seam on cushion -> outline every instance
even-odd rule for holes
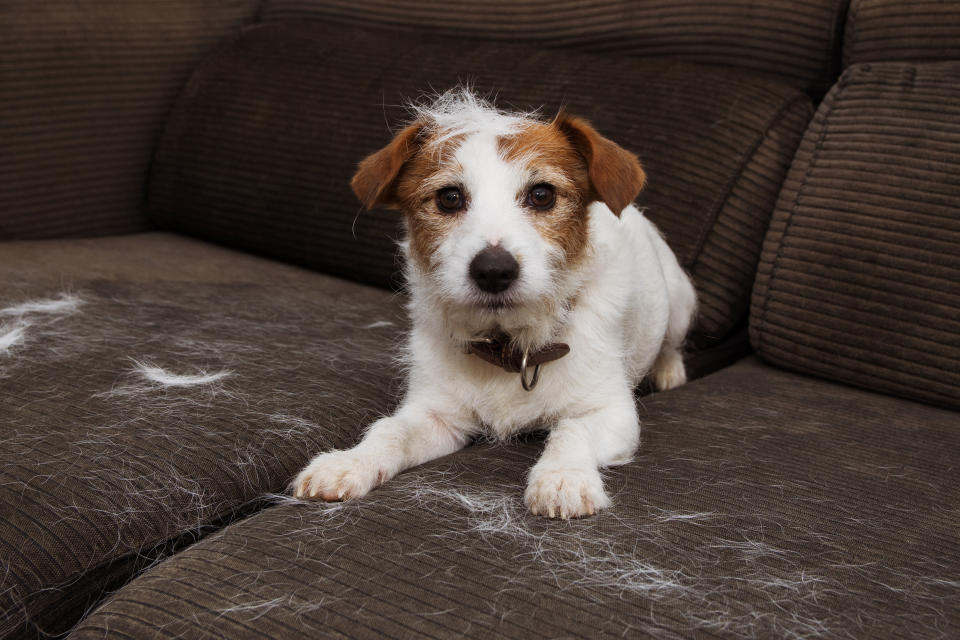
[[[41,591],[27,594],[21,601],[25,602],[40,592],[56,592],[71,588],[85,577],[104,570],[108,570],[112,566],[125,564],[131,567],[120,588],[148,570],[174,556],[180,551],[237,522],[271,507],[272,503],[267,494],[262,494],[215,515],[196,527],[181,531],[170,537],[145,543],[139,549],[132,549],[114,557],[105,559],[57,584],[43,587]],[[102,604],[116,590],[102,589],[95,596],[95,600],[81,616],[71,625],[71,630]],[[41,608],[39,612],[28,611],[25,605],[21,610],[24,617],[23,624],[43,634],[35,621],[52,609],[49,605]],[[59,605],[55,603],[51,606],[54,610]],[[143,566],[137,567],[142,562]]]
[[[263,19],[266,8],[269,3],[269,0],[258,0],[256,10],[252,14],[252,20],[251,24],[256,25],[263,24]]]
[[[849,36],[849,38],[844,37],[841,50],[841,64],[844,69],[851,64],[853,49],[856,44],[858,35],[857,28],[857,17],[860,11],[862,0],[851,0],[848,11],[848,15],[846,27],[846,32]]]
[[[155,142],[148,161],[141,203],[144,215],[152,231],[180,232],[175,223],[171,224],[169,215],[165,214],[158,215],[154,208],[153,195],[156,177],[155,173],[161,151],[165,149],[172,133],[171,129],[177,116],[185,111],[186,105],[196,100],[196,96],[191,94],[191,89],[204,74],[215,68],[223,52],[233,48],[249,32],[263,27],[256,20],[259,15],[253,15],[254,21],[248,20],[235,32],[225,37],[210,49],[208,53],[199,60],[179,89],[167,113]],[[256,13],[262,12],[263,6],[262,2]],[[187,233],[187,237],[197,237]]]
[[[869,85],[889,87],[929,88],[956,87],[960,75],[946,77],[938,76],[926,76],[919,80],[917,76],[918,72],[937,66],[960,67],[960,60],[932,60],[918,61],[894,60],[888,61],[856,63],[853,67],[869,71],[883,72],[892,69],[906,70],[908,78],[899,77],[895,78],[883,77],[876,73],[864,80],[853,78],[846,82],[838,83],[844,86],[863,85]]]
[[[833,6],[830,29],[830,40],[828,46],[826,76],[820,79],[826,82],[818,88],[822,95],[828,90],[837,77],[841,75],[845,69],[844,58],[846,28],[853,3],[860,0],[837,0]]]
[[[737,169],[731,177],[721,193],[715,200],[711,208],[711,213],[707,220],[701,225],[694,248],[693,259],[690,264],[689,271],[693,272],[698,265],[706,242],[716,224],[717,219],[727,203],[735,187],[740,181],[747,167],[756,156],[758,150],[769,138],[770,131],[781,121],[783,115],[796,104],[809,99],[805,93],[800,92],[782,105],[768,120],[764,125],[762,132],[754,143],[741,157]]]
[[[773,294],[776,274],[781,260],[783,250],[788,237],[788,232],[794,216],[800,205],[800,200],[807,185],[818,160],[829,129],[830,117],[849,81],[849,74],[844,74],[837,85],[837,90],[830,97],[823,116],[823,123],[821,132],[812,153],[807,169],[799,186],[791,209],[785,222],[781,237],[769,275],[757,332],[757,338],[756,351],[761,352],[770,300]]]
[[[150,208],[150,197],[157,157],[165,141],[171,116],[180,110],[182,98],[199,71],[207,67],[210,60],[223,49],[231,45],[243,34],[259,25],[259,18],[267,0],[257,0],[256,6],[252,8],[248,16],[239,23],[235,31],[226,33],[221,39],[213,44],[190,71],[184,81],[177,89],[157,132],[154,137],[143,179],[140,201],[140,210],[146,223],[146,231],[169,230],[156,222]]]

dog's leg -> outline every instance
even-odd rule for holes
[[[622,464],[630,460],[639,442],[639,424],[632,393],[626,388],[604,403],[600,403],[601,408],[576,417],[561,418],[551,431],[541,458],[531,470],[524,499],[532,513],[564,518],[586,516],[609,506],[610,500],[605,491],[599,468]]]
[[[471,437],[472,429],[469,419],[455,412],[433,408],[425,403],[407,402],[393,416],[382,418],[371,425],[360,443],[350,450],[332,451],[318,455],[301,471],[292,484],[294,495],[299,498],[318,498],[328,501],[334,501],[360,497],[405,469],[454,452],[464,447]]]
[[[654,383],[657,390],[664,391],[683,385],[688,381],[681,351],[696,310],[696,293],[692,283],[663,239],[657,234],[654,240],[663,273],[669,305],[669,317],[664,342],[652,369]]]
[[[653,377],[656,390],[665,391],[685,384],[687,380],[685,366],[680,349],[665,342],[653,366]]]

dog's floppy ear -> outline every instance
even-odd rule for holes
[[[646,176],[636,156],[598,133],[587,121],[561,112],[555,120],[555,126],[564,134],[574,147],[587,160],[588,172],[593,192],[592,197],[605,203],[613,213],[619,216],[624,208],[633,202],[641,190],[646,180]]]
[[[419,146],[417,139],[423,128],[423,123],[414,123],[401,130],[387,146],[363,159],[351,181],[351,186],[354,193],[368,209],[378,206],[390,208],[399,208],[395,191],[396,180],[404,164],[413,157]]]

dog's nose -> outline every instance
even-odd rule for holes
[[[507,289],[518,276],[519,272],[519,265],[514,257],[506,250],[499,246],[489,246],[477,254],[472,261],[469,268],[469,275],[481,290],[490,293],[498,293]]]

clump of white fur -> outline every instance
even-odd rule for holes
[[[63,293],[55,298],[50,298],[30,300],[6,307],[0,309],[0,318],[13,318],[12,322],[0,323],[0,354],[4,355],[9,354],[13,351],[14,347],[21,346],[27,342],[28,330],[34,324],[24,318],[33,315],[39,315],[51,318],[47,323],[58,320],[60,316],[64,316],[74,313],[83,302],[78,295]]]
[[[134,361],[135,371],[149,381],[165,387],[182,387],[202,385],[218,381],[230,375],[231,371],[225,370],[213,373],[202,371],[196,374],[176,374],[144,362]]]
[[[56,298],[53,298],[29,301],[1,309],[0,310],[0,316],[21,316],[32,313],[51,314],[67,314],[72,313],[77,310],[82,302],[78,296],[65,293]]]
[[[499,135],[513,135],[521,132],[530,125],[531,121],[538,119],[539,111],[521,112],[509,112],[498,109],[489,101],[477,95],[470,86],[460,86],[439,94],[424,96],[420,101],[411,103],[408,107],[416,120],[424,123],[433,145],[439,145],[451,138],[489,131],[495,131]]]
[[[29,324],[24,322],[19,322],[9,325],[0,326],[0,354],[4,354],[10,352],[13,347],[23,342]]]
[[[233,391],[225,387],[222,381],[232,375],[233,371],[226,369],[215,371],[194,367],[190,373],[177,373],[158,366],[152,363],[131,358],[133,366],[126,375],[127,381],[123,384],[117,384],[108,391],[93,394],[99,398],[126,398],[137,396],[163,395],[167,404],[166,409],[171,409],[176,405],[186,407],[196,402],[208,403],[215,397],[224,396],[229,398],[235,396]],[[168,392],[182,391],[194,390],[199,396],[187,394],[175,394],[178,399],[173,399]]]

